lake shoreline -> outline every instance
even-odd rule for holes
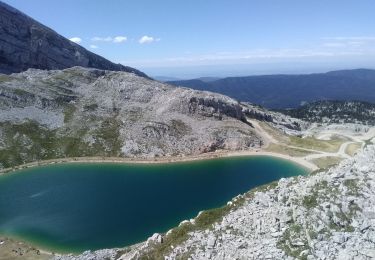
[[[292,157],[287,155],[271,152],[267,152],[259,150],[248,151],[221,151],[192,156],[170,157],[164,157],[149,159],[111,157],[83,157],[65,158],[48,160],[24,164],[13,168],[4,169],[0,171],[0,176],[7,174],[10,174],[16,171],[41,166],[69,163],[105,163],[128,164],[163,164],[208,160],[224,158],[228,158],[246,156],[252,157],[261,156],[267,156],[286,160],[304,168],[311,172],[317,169],[317,167],[311,163],[300,158]],[[37,246],[36,247],[42,254],[52,256],[50,257],[62,255],[61,253],[57,253],[44,248],[44,250]],[[21,241],[26,244],[31,245],[30,241],[15,238],[11,238],[14,242]]]
[[[268,156],[283,159],[297,164],[311,171],[314,171],[319,169],[316,165],[302,158],[289,156],[284,154],[272,152],[267,152],[260,150],[247,150],[243,151],[219,151],[195,155],[163,157],[147,158],[142,159],[138,158],[120,157],[71,157],[45,160],[34,162],[24,164],[10,168],[5,168],[0,170],[0,175],[11,173],[16,171],[33,167],[44,166],[53,164],[72,163],[108,163],[131,164],[154,164],[173,163],[197,161],[232,157],[249,156]]]

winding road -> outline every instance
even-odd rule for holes
[[[361,148],[363,148],[367,142],[371,140],[374,144],[375,136],[375,127],[369,128],[367,132],[361,133],[356,132],[352,134],[348,133],[348,131],[329,130],[324,130],[319,133],[319,140],[328,140],[332,138],[332,136],[340,136],[345,137],[350,140],[341,144],[337,152],[328,152],[289,145],[281,142],[262,128],[262,127],[257,120],[248,119],[254,128],[254,130],[258,135],[262,137],[263,141],[264,141],[263,148],[267,148],[271,144],[279,144],[289,148],[302,150],[313,153],[302,157],[296,157],[313,163],[312,160],[321,158],[330,157],[339,157],[345,159],[352,157],[346,153],[347,149],[350,144],[358,143],[362,144]]]

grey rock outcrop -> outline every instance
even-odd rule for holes
[[[243,205],[233,210],[209,230],[191,232],[187,241],[181,245],[174,248],[167,259],[176,259],[188,252],[190,259],[206,259],[208,251],[211,259],[358,259],[374,259],[375,237],[375,175],[375,146],[369,146],[354,158],[343,161],[338,167],[311,176],[286,179],[281,179],[273,189],[243,195]],[[217,238],[214,246],[203,241],[212,241],[212,237]]]
[[[237,101],[219,94],[197,91],[185,88],[178,88],[129,73],[74,67],[62,71],[54,70],[49,71],[30,69],[22,73],[9,75],[0,75],[0,125],[1,163],[6,167],[42,159],[85,156],[112,156],[119,157],[152,158],[160,156],[174,156],[193,155],[220,150],[239,150],[257,148],[261,142],[251,126],[246,120],[243,108]]]
[[[100,56],[89,51],[77,44],[70,41],[49,28],[43,25],[26,15],[12,7],[0,1],[0,73],[5,73],[7,74],[24,71],[30,68],[49,70],[54,69],[63,69],[75,66],[89,67],[107,70],[132,72],[140,76],[147,77],[145,74],[133,68],[113,63]]]
[[[286,134],[293,135],[299,135],[301,130],[307,129],[310,125],[309,121],[306,121],[289,116],[278,112],[269,110],[257,105],[246,102],[240,102],[243,107],[243,112],[247,118],[252,119],[256,119],[256,120],[269,122],[274,127],[280,130]]]

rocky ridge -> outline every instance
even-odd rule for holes
[[[243,107],[243,111],[247,118],[270,123],[274,128],[278,129],[284,133],[290,135],[300,135],[302,131],[307,130],[312,124],[307,120],[305,120],[275,111],[269,110],[258,105],[253,104],[246,102],[240,102]]]
[[[72,42],[59,34],[12,7],[0,1],[0,73],[4,73],[8,74],[27,70],[28,68],[45,69],[63,69],[78,66],[96,68],[105,70],[122,71],[131,72],[143,77],[147,77],[145,74],[133,68],[113,63],[100,56],[89,51],[77,44]]]
[[[213,224],[204,229],[191,229],[185,241],[165,246],[168,241],[168,237],[175,234],[173,230],[163,235],[156,234],[147,241],[132,248],[121,250],[116,249],[93,252],[86,252],[79,256],[60,256],[55,259],[160,259],[314,259],[338,259],[346,260],[361,259],[366,260],[375,258],[375,145],[370,145],[362,152],[353,158],[345,160],[336,167],[324,172],[319,172],[306,176],[284,179],[265,187],[251,191],[235,198],[224,208],[227,213]],[[199,215],[196,219],[182,222],[177,229],[198,225]]]
[[[261,145],[261,140],[247,121],[243,106],[236,101],[223,95],[182,88],[178,88],[129,73],[75,67],[70,69],[49,71],[30,69],[22,73],[0,76],[0,162],[4,168],[39,160],[67,157],[100,156],[150,158],[161,156],[173,156],[194,155],[219,150],[237,150],[257,148]]]

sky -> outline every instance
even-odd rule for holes
[[[61,1],[40,0],[2,0],[18,9],[64,36],[92,51],[114,62],[138,68],[152,76],[167,76],[179,78],[191,78],[205,76],[232,76],[279,73],[301,73],[320,72],[338,69],[363,68],[375,68],[375,1],[371,0],[207,0],[68,0]]]

